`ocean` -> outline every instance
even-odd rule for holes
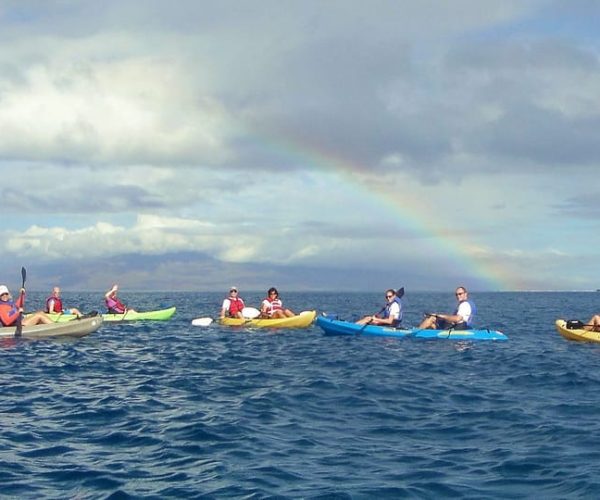
[[[565,341],[554,329],[555,318],[586,320],[600,309],[600,292],[470,293],[478,308],[477,325],[504,331],[509,342],[426,341],[355,336],[325,336],[319,328],[274,331],[190,326],[193,318],[218,315],[223,293],[129,293],[122,289],[120,298],[139,311],[177,305],[177,313],[170,321],[105,325],[87,338],[59,341],[3,340],[0,345],[1,387],[0,406],[0,497],[5,498],[390,498],[597,498],[600,494],[600,345]],[[384,293],[280,293],[285,305],[297,312],[309,309],[333,312],[348,320],[377,312],[385,302]],[[453,288],[446,293],[415,293],[405,290],[405,324],[418,325],[424,311],[449,312],[454,306]],[[102,293],[63,293],[65,305],[87,310],[101,309]],[[263,294],[240,292],[248,305],[257,306]],[[41,308],[45,294],[29,294],[29,308]]]

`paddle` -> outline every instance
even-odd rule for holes
[[[257,318],[260,314],[260,312],[258,309],[251,307],[244,307],[242,310],[242,314],[245,319],[253,319]]]
[[[20,313],[17,319],[15,334],[15,337],[21,337],[22,335],[22,313]],[[22,284],[21,289],[24,289],[24,285],[26,280],[26,271],[25,267],[21,267]]]
[[[245,320],[246,320],[244,324],[256,318],[260,315],[260,311],[258,309],[251,307],[244,307],[242,310],[242,314]],[[190,323],[194,326],[198,326],[205,327],[210,325],[214,320],[209,317],[196,318]]]

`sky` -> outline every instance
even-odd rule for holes
[[[393,0],[177,0],[34,1],[0,0],[0,200],[2,204],[0,282],[19,287],[21,265],[27,268],[29,289],[105,290],[117,282],[122,290],[217,291],[236,284],[241,290],[376,291],[404,286],[407,291],[453,291],[458,284],[479,291],[600,289],[598,270],[600,191],[597,172],[600,161],[600,37],[597,27],[600,5],[592,0]]]

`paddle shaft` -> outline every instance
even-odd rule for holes
[[[21,337],[22,335],[22,318],[23,314],[19,313],[16,324],[15,337]],[[22,267],[21,272],[22,279],[22,283],[21,290],[25,289],[24,288],[25,283],[26,279],[26,271],[25,267]]]

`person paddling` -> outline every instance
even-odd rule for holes
[[[54,322],[48,315],[41,311],[31,314],[26,317],[22,317],[25,301],[25,288],[21,288],[18,299],[14,301],[8,289],[5,285],[0,285],[0,323],[4,326],[16,326],[20,319],[22,326],[30,326],[40,324],[49,324]]]
[[[468,297],[467,288],[460,286],[455,289],[455,295],[458,302],[453,314],[440,314],[442,313],[427,314],[425,318],[419,326],[420,329],[432,329],[443,330],[447,329],[460,330],[466,330],[471,329],[476,311],[475,305]]]
[[[105,303],[108,310],[109,314],[126,314],[128,311],[133,312],[137,312],[133,309],[129,308],[118,299],[117,295],[118,289],[118,285],[114,284],[111,289],[106,292],[105,297]]]
[[[370,324],[375,325],[383,325],[395,327],[399,326],[402,320],[403,314],[403,310],[401,296],[399,296],[399,292],[404,293],[404,288],[402,288],[397,292],[393,289],[386,290],[385,295],[387,302],[383,309],[378,314],[366,316],[355,322],[358,324],[366,325]]]
[[[238,295],[238,290],[236,286],[232,286],[229,291],[229,296],[225,298],[222,304],[222,308],[220,314],[220,318],[222,319],[226,317],[244,319],[243,312],[242,312],[245,306],[243,299]]]

